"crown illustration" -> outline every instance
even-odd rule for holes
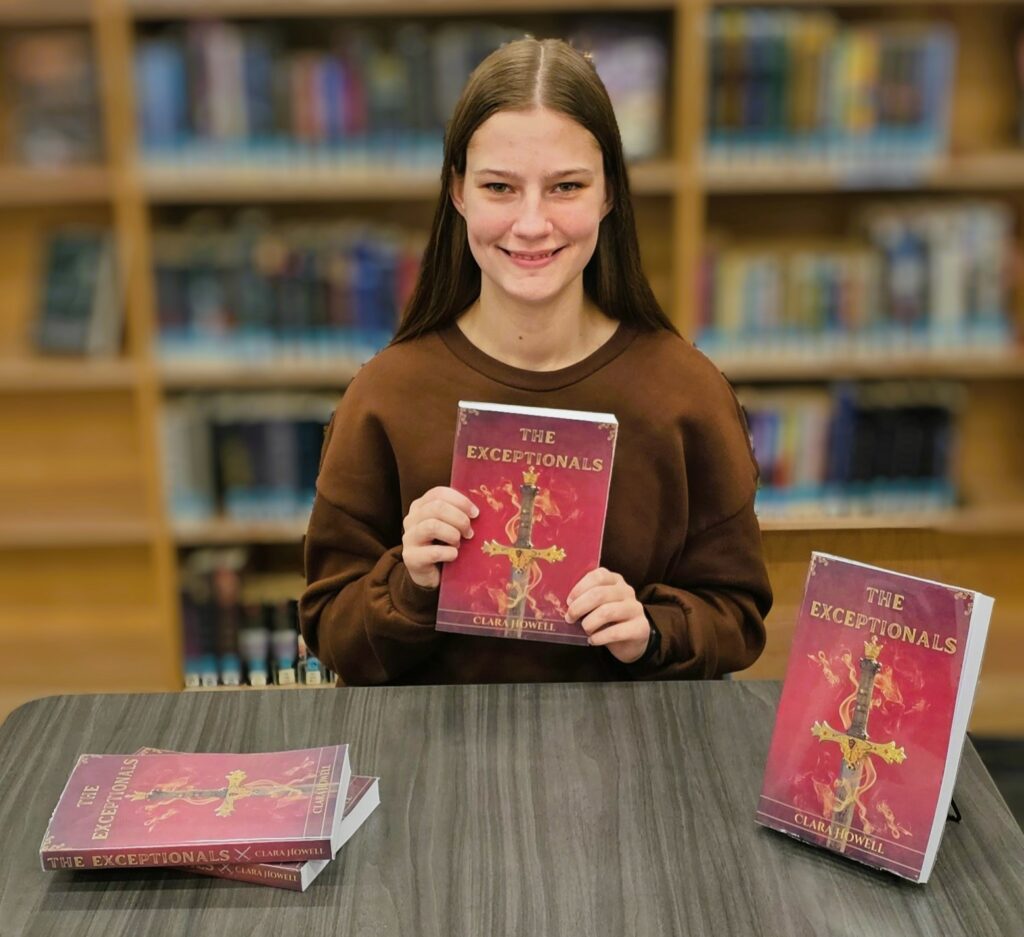
[[[528,485],[535,485],[539,475],[535,468],[531,467],[524,471],[523,476],[524,483]]]
[[[877,636],[873,635],[870,642],[865,643],[864,652],[866,658],[873,661],[877,661],[878,657],[883,646],[878,643]]]

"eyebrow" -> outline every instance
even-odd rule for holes
[[[553,173],[547,174],[544,178],[549,181],[575,175],[594,176],[593,170],[583,167],[577,167],[558,171]],[[515,173],[509,171],[494,169],[481,169],[473,172],[473,176],[486,175],[491,175],[503,178],[511,179],[517,181],[521,180],[521,176]]]

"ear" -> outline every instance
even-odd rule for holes
[[[613,205],[613,197],[606,180],[605,180],[604,184],[606,192],[604,203],[602,209],[601,218],[602,222],[606,216],[611,212]]]
[[[452,203],[461,216],[465,217],[464,202],[464,189],[465,179],[464,175],[460,175],[453,170],[451,177],[449,190]]]

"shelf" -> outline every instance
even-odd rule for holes
[[[134,362],[126,360],[63,359],[25,358],[0,359],[0,393],[53,392],[70,391],[101,391],[131,389],[138,383],[139,369]]]
[[[865,353],[806,355],[785,355],[764,351],[758,356],[710,355],[718,368],[734,383],[758,381],[824,381],[854,379],[946,379],[974,381],[1016,379],[1024,377],[1024,355],[1017,353],[967,354],[939,353],[929,354]]]
[[[771,516],[758,518],[761,531],[768,533],[809,531],[876,530],[927,530],[976,536],[995,535],[1024,535],[1024,504],[999,507],[980,507],[955,510],[896,514],[854,514],[842,516],[831,516],[816,514],[798,515],[791,517]]]
[[[197,16],[242,17],[349,17],[364,16],[481,14],[480,4],[467,0],[130,0],[129,8],[135,19],[174,19]],[[677,5],[675,0],[554,0],[492,0],[486,7],[487,14],[533,12],[586,12],[637,10],[671,10]]]
[[[173,536],[179,547],[207,546],[242,544],[276,544],[301,543],[307,529],[308,517],[287,520],[244,522],[221,518],[209,521],[173,523]]]
[[[91,0],[0,0],[0,27],[10,26],[67,25],[88,24],[91,19]]]
[[[0,206],[85,204],[107,201],[111,196],[112,189],[110,173],[103,167],[36,168],[6,165],[0,167]]]
[[[143,169],[143,186],[150,202],[165,204],[322,201],[326,200],[377,201],[425,200],[435,198],[439,192],[438,169],[395,168],[377,169],[334,167],[306,165],[299,161],[292,165],[265,167],[239,165],[185,167],[148,166]],[[630,180],[633,193],[637,195],[666,195],[678,189],[680,174],[671,161],[655,161],[630,167]]]
[[[357,358],[340,358],[328,360],[295,360],[258,362],[232,361],[186,362],[168,363],[161,366],[160,378],[165,390],[220,390],[257,388],[264,389],[291,388],[343,388],[353,378],[363,361]]]
[[[112,547],[146,545],[153,539],[153,528],[146,520],[132,519],[20,519],[11,521],[0,519],[0,549],[28,549]]]
[[[704,165],[701,176],[706,193],[713,195],[732,195],[770,193],[808,193],[842,191],[900,190],[911,191],[996,191],[1024,188],[1024,151],[1007,151],[950,158],[932,169],[923,171],[903,170],[899,161],[841,169],[833,165],[792,160],[769,163],[736,163],[732,165]]]

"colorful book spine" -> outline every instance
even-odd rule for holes
[[[618,420],[611,414],[512,406],[475,402],[459,402],[451,486],[471,499],[481,512],[473,522],[474,538],[463,541],[458,557],[443,567],[436,624],[439,631],[584,645],[589,641],[580,624],[566,621],[568,593],[584,575],[599,566]]]
[[[101,869],[331,859],[338,848],[345,793],[352,778],[347,745],[258,754],[204,754],[80,755],[49,823],[39,852],[44,870]]]

